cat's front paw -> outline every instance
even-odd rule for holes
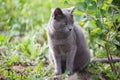
[[[74,74],[74,72],[70,72],[68,75],[70,76]]]
[[[61,75],[62,73],[61,69],[59,68],[55,68],[54,73],[54,75]]]
[[[61,75],[62,73],[58,71],[55,71],[54,74],[54,80],[61,80]]]
[[[62,80],[62,79],[61,75],[55,75],[53,79],[56,80]]]
[[[63,73],[59,71],[55,71],[54,74],[55,75],[61,75]]]

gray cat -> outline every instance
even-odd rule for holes
[[[81,28],[74,25],[73,15],[72,14],[74,9],[73,7],[71,8],[65,8],[63,9],[57,8],[52,12],[47,28],[48,37],[49,51],[49,55],[54,66],[55,70],[55,75],[57,75],[61,74],[66,70],[70,71],[70,74],[74,74],[73,73],[81,70],[86,67],[90,60],[90,53],[85,41],[85,39],[82,31]]]

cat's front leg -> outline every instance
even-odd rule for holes
[[[74,60],[76,53],[77,47],[76,46],[72,46],[71,50],[67,53],[66,65],[66,69],[71,72],[69,73],[71,74],[75,73],[73,72]]]
[[[61,55],[57,54],[59,53],[54,53],[54,69],[55,67],[54,75],[58,75],[62,74],[61,63]]]

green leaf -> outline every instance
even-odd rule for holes
[[[94,1],[93,1],[88,5],[87,12],[89,14],[90,14],[94,15],[98,13],[97,8],[96,2]]]
[[[98,4],[102,4],[104,1],[105,0],[97,0]]]
[[[85,11],[87,7],[87,6],[86,2],[79,2],[76,4],[76,8],[77,6],[80,10]]]
[[[101,21],[100,20],[96,20],[96,23],[97,27],[102,27]]]
[[[64,1],[64,4],[68,4],[68,1],[66,1],[68,0]]]
[[[99,29],[101,28],[96,28],[94,29],[90,32],[96,33],[101,30]]]
[[[88,4],[91,3],[91,0],[86,0],[84,1]]]
[[[0,35],[0,41],[3,41],[4,39],[4,35]]]
[[[101,9],[100,10],[101,14],[104,15],[105,15],[106,11],[107,10]]]
[[[118,20],[119,23],[120,21],[120,13],[114,15],[114,20]]]
[[[43,66],[43,64],[41,60],[38,65],[36,67],[35,72],[38,73],[38,72]]]
[[[92,1],[90,5],[89,4],[88,9],[93,10],[97,10],[97,6],[95,1]]]

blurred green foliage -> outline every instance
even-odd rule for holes
[[[50,80],[53,78],[51,77],[53,71],[51,65],[48,64],[48,60],[46,58],[48,48],[47,41],[46,27],[51,13],[51,9],[53,8],[60,7],[60,8],[76,6],[76,10],[74,12],[75,23],[76,23],[82,27],[85,31],[86,39],[88,44],[90,48],[91,54],[93,54],[92,58],[99,57],[105,57],[109,55],[116,56],[120,56],[119,51],[116,46],[116,45],[120,46],[119,42],[116,38],[120,37],[119,26],[120,28],[120,1],[118,0],[57,0],[59,1],[53,0],[33,0],[35,1],[29,0],[0,0],[0,80],[1,78],[6,78],[9,80],[13,80],[17,79],[20,80]],[[117,73],[112,72],[111,69],[110,65],[104,65],[100,63],[96,64],[98,65],[94,65],[90,64],[87,70],[87,71],[92,73],[93,74],[94,74],[91,79],[91,80],[104,79],[107,75],[107,79],[112,80],[116,80],[119,78],[120,70],[120,63],[117,63],[114,65],[118,71],[117,72]],[[62,75],[65,77],[67,75],[67,71],[66,73]],[[100,74],[97,76],[95,75]],[[102,75],[104,74],[105,76]]]

